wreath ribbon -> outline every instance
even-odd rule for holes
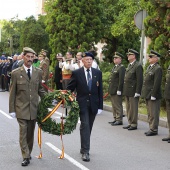
[[[40,153],[38,157],[36,158],[41,159],[42,157],[42,152],[41,147],[42,143],[41,128],[39,125],[38,130],[38,144],[40,149]],[[61,100],[53,109],[42,121],[43,122],[44,122],[50,117],[54,114],[54,113],[64,101],[65,100]],[[64,148],[62,136],[62,133],[61,134],[62,148],[62,152],[60,157],[58,158],[63,159],[64,157]],[[63,124],[63,115],[62,113],[61,128],[61,132],[63,132],[64,127]]]

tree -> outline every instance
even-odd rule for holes
[[[114,0],[116,1],[108,0],[103,0],[101,6],[102,6],[104,10],[103,11],[102,22],[104,25],[104,33],[103,40],[107,45],[104,46],[104,54],[109,62],[112,62],[112,58],[114,54],[115,51],[119,51],[121,53],[125,56],[129,48],[133,48],[137,50],[138,51],[140,51],[140,32],[136,27],[134,23],[134,16],[136,12],[140,9],[139,2],[139,1],[130,0],[126,1],[122,0]]]
[[[60,52],[64,54],[65,52],[69,50],[75,53],[78,51],[86,51],[92,48],[94,44],[98,42],[101,38],[102,32],[101,33],[102,24],[99,16],[100,16],[101,11],[99,6],[100,0],[83,0],[79,1],[75,0],[50,0],[46,2],[45,8],[47,12],[47,30],[49,34],[50,40],[50,47],[52,48],[53,58],[55,54]]]
[[[42,48],[46,49],[50,48],[48,46],[48,35],[45,30],[44,26],[41,21],[36,21],[36,19],[32,16],[28,18],[25,19],[27,20],[23,22],[21,34],[20,39],[20,49],[26,46],[33,48],[37,53],[41,51]]]

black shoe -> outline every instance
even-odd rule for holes
[[[123,129],[127,129],[130,128],[130,125],[123,127]]]
[[[148,131],[144,133],[145,135],[151,131]]]
[[[137,128],[138,127],[133,127],[131,126],[127,129],[130,130],[136,130]]]
[[[148,131],[150,132],[146,133],[146,136],[154,136],[158,134],[157,132]]]
[[[116,122],[117,121],[114,121],[110,122],[107,123],[112,124]]]
[[[168,140],[168,143],[170,143],[170,140]]]
[[[111,123],[112,126],[123,125],[123,123],[118,121],[114,122],[116,123]]]
[[[82,156],[82,160],[86,162],[89,162],[90,160],[89,154],[87,153],[83,153]]]
[[[169,141],[170,139],[168,136],[167,138],[163,138],[162,141]]]
[[[29,162],[30,164],[29,158],[24,158],[21,164],[23,166],[28,166]]]

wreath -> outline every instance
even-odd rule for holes
[[[60,136],[61,135],[67,134],[71,134],[72,131],[76,129],[77,121],[78,123],[79,113],[79,107],[77,101],[74,100],[72,96],[71,92],[67,91],[58,90],[49,93],[43,97],[38,106],[37,122],[39,127],[45,132],[47,132],[51,134]],[[54,100],[57,102],[59,108],[60,103],[61,104],[65,107],[69,109],[68,115],[64,118],[65,117],[61,117],[61,123],[56,123],[56,121],[50,117],[44,121],[45,120],[43,119],[48,117],[50,113],[49,114],[48,108],[52,108],[55,106],[52,104]]]

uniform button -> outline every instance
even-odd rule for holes
[[[91,94],[88,95],[91,96]]]
[[[30,96],[31,98],[31,95]]]

